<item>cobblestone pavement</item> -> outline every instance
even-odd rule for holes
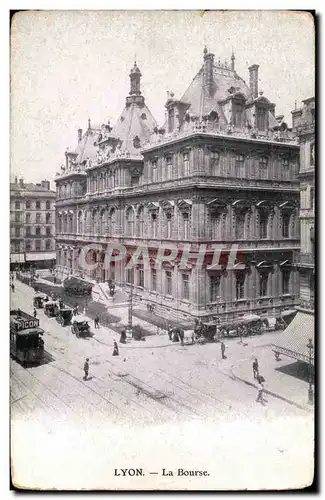
[[[136,424],[139,435],[145,436],[149,425],[154,429],[161,428],[178,430],[181,436],[186,431],[193,433],[192,424],[198,431],[203,420],[205,432],[211,425],[216,435],[221,432],[222,426],[230,424],[247,427],[254,445],[256,439],[254,428],[276,422],[289,422],[292,431],[295,421],[305,429],[305,453],[310,453],[312,442],[312,419],[308,413],[281,400],[270,397],[264,406],[256,402],[256,389],[231,378],[231,367],[236,363],[250,356],[253,350],[270,342],[271,335],[246,340],[247,345],[240,344],[236,338],[227,343],[227,359],[221,360],[220,344],[180,346],[169,342],[166,335],[149,336],[145,342],[132,341],[126,345],[119,345],[121,355],[113,357],[113,339],[119,337],[107,328],[93,329],[94,336],[86,339],[74,337],[69,326],[63,327],[53,318],[47,318],[42,310],[38,310],[41,327],[45,330],[44,338],[46,353],[45,363],[40,366],[24,368],[15,361],[11,361],[11,415],[17,437],[26,421],[46,429],[46,434],[60,436],[61,440],[65,430],[73,428],[71,439],[76,439],[74,453],[80,446],[77,436],[84,442],[84,433],[91,432],[92,438],[85,444],[93,454],[91,443],[96,433],[108,426],[121,426],[123,443]],[[11,295],[11,308],[19,307],[30,314],[33,309],[32,303],[33,291],[29,286],[16,282],[16,292]],[[267,446],[289,449],[292,445],[281,443],[282,438],[286,440],[288,435],[277,436],[275,441],[266,433],[261,443],[265,445],[265,439],[271,439]],[[86,357],[90,357],[90,376],[88,381],[83,381],[83,364]],[[229,444],[220,441],[219,445],[229,452]],[[87,472],[83,479],[95,480]],[[47,459],[42,455],[48,465],[54,458]],[[230,446],[236,445],[232,437]],[[135,452],[130,443],[130,452]],[[161,434],[156,438],[161,441]]]

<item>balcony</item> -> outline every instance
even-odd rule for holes
[[[301,253],[299,257],[299,265],[304,266],[310,266],[314,267],[315,262],[314,255],[313,253]]]

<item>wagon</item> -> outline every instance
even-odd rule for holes
[[[70,308],[60,308],[57,313],[56,316],[56,320],[63,326],[70,325],[73,314],[73,310]]]
[[[44,307],[44,312],[46,316],[51,317],[55,317],[59,309],[58,304],[56,301],[52,301],[48,300],[50,301],[45,302]]]
[[[71,332],[77,336],[75,337],[84,337],[89,336],[90,332],[90,329],[88,321],[84,320],[78,321],[74,320],[71,326]]]
[[[43,308],[45,300],[46,302],[47,296],[47,295],[43,293],[36,293],[33,299],[33,306],[36,308]]]

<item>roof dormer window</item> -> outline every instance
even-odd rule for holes
[[[172,132],[174,130],[174,126],[175,112],[174,108],[170,108],[168,112],[168,132]]]
[[[267,127],[267,110],[263,107],[257,107],[256,112],[256,126],[259,131],[265,131]]]

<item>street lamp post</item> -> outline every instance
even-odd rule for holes
[[[307,347],[309,351],[309,379],[308,398],[308,402],[309,404],[313,404],[314,402],[314,397],[312,383],[312,352],[314,348],[312,341],[312,339],[309,339],[309,341],[307,345]]]
[[[128,311],[128,323],[127,330],[128,336],[132,338],[133,336],[132,316],[133,314],[133,286],[134,272],[132,268],[132,274],[130,288],[129,302]]]

